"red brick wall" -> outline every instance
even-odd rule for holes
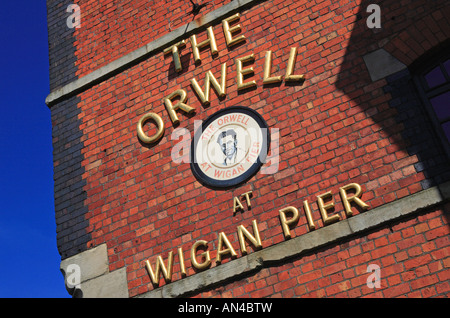
[[[77,0],[73,2],[82,7],[82,23],[83,27],[76,30],[77,46],[81,49],[76,51],[77,65],[77,75],[83,76],[125,55],[170,32],[169,23],[172,29],[182,26],[181,21],[191,21],[192,17],[185,17],[186,13],[192,10],[191,1],[148,1],[144,0],[136,1],[112,0],[103,1]],[[213,6],[208,6],[201,10],[202,14],[212,11],[216,7],[229,3],[231,0],[215,0]]]
[[[352,239],[330,247],[313,252],[280,266],[265,268],[253,276],[195,295],[195,297],[263,297],[269,296],[286,298],[297,297],[377,297],[424,297],[447,296],[450,291],[450,263],[449,217],[448,212],[450,207],[448,203],[443,209],[438,209],[372,232],[367,235]],[[380,288],[368,288],[367,283],[372,273],[366,269],[370,263],[380,266]]]
[[[421,163],[421,152],[411,153],[408,148],[413,142],[402,134],[407,128],[392,102],[395,94],[388,91],[389,81],[384,78],[372,84],[362,56],[388,43],[387,49],[395,55],[396,34],[403,34],[418,19],[430,19],[440,26],[445,25],[445,15],[433,14],[445,7],[446,1],[410,1],[402,6],[386,1],[379,1],[385,23],[381,31],[374,32],[365,27],[367,1],[292,1],[265,1],[241,12],[240,23],[246,42],[235,47],[227,48],[220,22],[213,26],[219,52],[217,57],[212,57],[209,49],[201,51],[202,64],[194,64],[190,42],[181,51],[183,71],[178,73],[173,69],[172,57],[161,52],[78,94],[71,102],[75,108],[71,116],[77,127],[64,126],[67,106],[53,105],[55,157],[74,145],[66,131],[79,130],[80,155],[75,158],[82,168],[76,170],[83,183],[83,216],[87,223],[72,218],[64,208],[57,209],[60,242],[73,242],[73,232],[66,230],[75,224],[83,227],[87,236],[75,248],[79,251],[107,243],[110,271],[126,266],[130,297],[153,289],[144,262],[148,259],[153,263],[159,254],[165,259],[170,251],[183,247],[189,276],[194,274],[189,259],[189,247],[198,239],[210,241],[211,258],[215,257],[218,232],[224,231],[238,251],[236,227],[241,224],[249,228],[252,220],[257,220],[264,248],[284,241],[277,210],[290,205],[301,208],[303,200],[310,202],[318,230],[323,227],[316,201],[318,195],[332,190],[337,212],[345,219],[338,188],[353,181],[363,187],[362,199],[372,209],[422,190],[426,181],[432,179],[426,171],[417,171],[416,165]],[[279,266],[265,269],[253,276],[204,293],[198,296],[350,296],[432,296],[449,294],[449,230],[448,211],[436,210],[319,251]],[[179,141],[170,139],[175,128],[186,128],[193,135],[194,120],[203,120],[220,109],[236,105],[246,106],[258,111],[272,128],[280,129],[280,170],[272,175],[257,174],[242,186],[229,190],[213,190],[203,186],[195,179],[188,163],[176,164],[171,160],[171,151]],[[82,27],[74,32],[76,76],[81,77],[169,32],[168,22],[190,10],[190,2],[149,5],[148,1],[102,1],[80,0]],[[291,47],[298,47],[296,74],[305,74],[305,83],[266,85],[262,83],[265,51],[273,51],[273,75],[284,75]],[[190,83],[195,76],[202,87],[205,73],[210,70],[218,78],[222,63],[227,63],[227,96],[220,99],[212,92],[210,107],[202,106]],[[136,123],[147,112],[159,113],[166,125],[165,136],[154,146],[142,145],[136,135]],[[179,113],[180,125],[174,128],[161,99],[180,88],[187,92],[188,104],[197,110],[194,116]],[[237,92],[235,59],[250,54],[255,54],[254,71],[257,88]],[[366,269],[370,262],[381,266],[382,288],[374,291],[365,287]],[[232,198],[252,190],[252,210],[232,215]],[[305,216],[302,212],[299,224],[292,232],[295,237],[309,232]],[[55,159],[55,170],[75,170],[71,161]],[[179,262],[176,256],[173,281],[180,279]],[[63,204],[71,199],[68,194],[56,194]],[[203,14],[231,1],[218,1]],[[199,42],[206,38],[206,31],[196,32]],[[71,174],[62,172],[58,179],[70,178]],[[71,255],[59,244],[60,252],[65,256]],[[448,28],[442,27],[445,37],[449,39]],[[433,46],[441,43],[438,37],[433,40]],[[437,144],[434,149],[443,155]],[[167,283],[161,277],[160,286]],[[61,169],[62,161],[69,163]],[[417,94],[410,98],[417,102]]]

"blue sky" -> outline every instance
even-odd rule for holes
[[[49,92],[48,48],[46,18],[46,0],[26,0],[24,1],[2,1],[0,5],[0,130],[0,245],[0,297],[29,298],[53,298],[70,297],[65,289],[63,277],[59,270],[60,259],[56,243],[56,227],[54,213],[53,180],[51,122],[50,112],[45,103],[45,99]]]

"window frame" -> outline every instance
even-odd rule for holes
[[[448,157],[450,158],[450,140],[448,140],[442,127],[442,123],[449,122],[450,117],[447,117],[440,121],[430,101],[433,98],[450,91],[450,72],[447,72],[443,64],[450,59],[450,54],[445,54],[437,58],[429,59],[433,62],[426,63],[424,67],[417,71],[413,78],[415,85],[418,90],[420,98],[432,123],[434,129]],[[429,72],[438,66],[441,68],[441,71],[445,78],[446,82],[433,88],[429,88],[425,76]]]

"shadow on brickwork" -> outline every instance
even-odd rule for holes
[[[450,164],[421,99],[413,80],[417,67],[425,60],[432,61],[434,52],[442,52],[446,48],[448,43],[429,40],[433,48],[425,52],[421,51],[422,47],[408,46],[408,41],[402,43],[400,39],[407,32],[414,38],[421,38],[425,36],[414,33],[420,33],[415,26],[426,21],[431,13],[440,12],[444,7],[448,7],[448,1],[414,1],[410,0],[408,4],[395,3],[391,1],[376,1],[381,10],[381,29],[370,29],[366,23],[369,16],[372,12],[366,12],[369,5],[374,2],[370,0],[363,0],[356,15],[353,29],[339,73],[336,87],[352,99],[383,131],[397,147],[405,152],[410,156],[416,155],[419,161],[415,165],[416,172],[423,172],[426,178],[422,183],[423,190],[441,183],[450,180]],[[382,88],[384,94],[390,94],[391,98],[387,103],[389,107],[379,107],[382,103],[374,104],[370,95],[372,91],[364,91],[369,85],[374,84],[373,89],[378,89],[372,80],[363,58],[368,54],[376,51],[381,48],[402,62],[407,67],[384,78],[388,83]],[[405,57],[414,57],[412,62],[405,62],[404,56],[396,56],[399,51],[394,47],[403,44],[402,49],[409,47]]]
[[[85,216],[88,211],[85,201],[88,195],[84,191],[87,182],[81,178],[85,170],[82,164],[84,157],[80,151],[84,146],[82,140],[83,133],[79,128],[82,122],[78,118],[80,111],[77,105],[82,100],[75,96],[49,106],[51,110],[53,144],[55,216],[57,237],[57,247],[62,259],[75,255],[87,249],[87,242],[92,239],[87,230],[89,223]],[[75,30],[68,27],[67,20],[71,13],[66,10],[73,1],[65,0],[47,0],[48,39],[49,47],[50,91],[53,91],[77,79],[76,73],[77,69],[76,63]]]
[[[396,122],[404,127],[401,135],[406,144],[406,150],[410,156],[416,155],[419,162],[414,165],[417,172],[423,172],[426,178],[421,184],[424,189],[440,184],[446,181],[450,180],[450,175],[449,160],[435,131],[432,123],[415,89],[410,70],[406,69],[387,77],[388,84],[382,89],[387,93],[391,93],[392,99],[388,104],[397,110],[397,114],[395,117]]]
[[[77,79],[76,73],[77,69],[76,64],[75,48],[74,44],[75,40],[75,28],[72,29],[67,26],[67,20],[71,14],[67,12],[68,6],[74,2],[70,0],[47,0],[47,13],[49,60],[50,84],[50,91],[53,91]]]
[[[91,240],[91,236],[86,230],[89,225],[89,223],[85,216],[88,211],[85,201],[87,197],[85,190],[86,182],[82,177],[85,171],[84,167],[81,164],[84,158],[81,152],[84,146],[81,140],[83,133],[79,128],[81,121],[77,116],[80,112],[77,105],[81,100],[77,97],[73,97],[51,107],[52,117],[54,176],[55,213],[57,238],[58,249],[62,259],[75,255],[87,249],[87,242]]]

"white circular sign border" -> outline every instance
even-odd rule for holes
[[[208,117],[202,124],[201,128],[196,131],[191,144],[190,163],[192,172],[198,181],[204,185],[214,188],[227,188],[239,185],[255,175],[265,161],[268,151],[268,145],[270,145],[270,136],[267,123],[260,114],[251,108],[240,106],[232,106],[221,110]],[[197,151],[199,144],[203,147],[202,140],[202,136],[206,133],[208,139],[204,142],[208,145],[219,143],[211,138],[217,138],[218,132],[223,133],[223,127],[232,125],[233,123],[220,125],[212,132],[206,129],[219,119],[232,114],[236,114],[236,118],[240,118],[241,122],[245,120],[250,121],[254,126],[249,128],[257,131],[257,141],[250,139],[250,145],[244,150],[245,154],[241,160],[246,160],[249,156],[250,150],[259,149],[256,155],[254,150],[252,153],[252,161],[245,167],[243,172],[239,173],[235,171],[224,168],[221,175],[217,167],[217,161],[214,165],[203,159],[203,155]],[[242,167],[239,163],[234,163],[230,165],[230,169],[237,169]],[[216,177],[212,174],[207,172],[214,171],[211,169],[216,169]],[[233,138],[238,142],[236,148],[240,147],[238,137]],[[241,117],[237,117],[241,115],[247,116],[251,118]],[[232,171],[227,176],[226,171]],[[221,156],[226,156],[224,151]],[[220,146],[216,146],[216,149],[220,149]],[[259,145],[254,142],[261,142]],[[197,162],[199,158],[202,162]],[[255,143],[252,148],[252,142]],[[223,164],[226,165],[226,159]],[[202,147],[200,151],[204,151]],[[209,155],[204,155],[209,158]],[[216,150],[216,153],[220,152]]]

